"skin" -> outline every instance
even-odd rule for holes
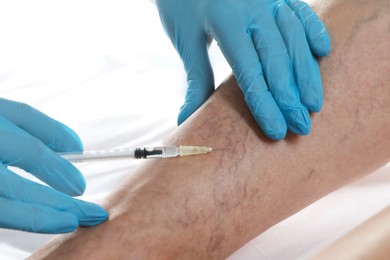
[[[367,221],[340,239],[311,259],[320,260],[335,259],[336,255],[340,259],[356,260],[361,259],[374,259],[379,260],[384,259],[388,259],[390,255],[390,224],[389,220],[390,216],[390,206]]]
[[[320,113],[312,114],[312,133],[308,136],[288,135],[286,139],[278,142],[271,141],[262,134],[247,108],[234,78],[230,77],[222,84],[206,103],[163,142],[173,145],[206,145],[217,148],[229,148],[212,152],[208,155],[166,160],[147,161],[116,190],[109,196],[104,204],[110,215],[109,220],[95,228],[83,228],[74,233],[56,237],[33,255],[31,259],[57,258],[80,259],[219,259],[225,258],[253,238],[277,223],[330,192],[371,172],[388,162],[390,157],[390,105],[390,73],[390,56],[389,49],[390,14],[389,1],[322,1],[313,6],[325,23],[331,36],[333,49],[330,56],[321,60],[320,65],[324,90],[324,106]]]

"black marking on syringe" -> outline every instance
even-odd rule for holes
[[[137,159],[144,159],[148,158],[148,156],[162,155],[163,151],[161,150],[147,150],[146,148],[142,149],[140,148],[136,148],[134,153],[134,157]]]

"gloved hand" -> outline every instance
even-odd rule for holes
[[[208,47],[214,38],[231,67],[245,98],[247,104],[256,121],[269,138],[277,140],[284,138],[287,128],[294,133],[306,135],[310,132],[311,123],[308,111],[316,112],[320,111],[322,104],[322,86],[318,64],[313,54],[320,56],[326,56],[330,50],[330,38],[324,25],[308,5],[298,0],[156,0],[161,20],[164,28],[181,57],[187,74],[188,88],[185,101],[178,118],[178,124],[182,123],[190,115],[214,92],[214,78],[208,55]]]
[[[58,152],[81,151],[83,148],[79,138],[71,129],[27,105],[0,98],[0,227],[40,233],[63,233],[73,231],[79,226],[92,226],[104,221],[107,217],[106,211],[97,205],[72,198],[66,194],[73,196],[81,195],[85,189],[85,180],[79,171],[67,161],[58,156],[54,151]],[[8,165],[19,167],[32,174],[55,189],[36,183],[21,177],[7,168]]]

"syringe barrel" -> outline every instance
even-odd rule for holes
[[[81,153],[60,153],[59,155],[68,160],[72,162],[82,162],[93,161],[108,160],[117,159],[132,158],[136,158],[135,155],[135,150],[137,150],[132,148],[130,149],[123,149],[105,150],[85,151]]]
[[[105,160],[122,159],[134,158],[135,159],[142,159],[165,158],[170,158],[180,156],[196,155],[201,154],[205,154],[210,152],[213,150],[209,147],[205,146],[182,146],[178,147],[174,146],[164,146],[162,147],[138,148],[119,149],[109,150],[86,151],[81,153],[60,153],[59,155],[68,160],[72,162],[85,162]]]
[[[176,157],[178,156],[178,148],[174,146],[168,146],[164,147],[139,148],[123,149],[103,150],[89,151],[85,151],[81,153],[60,153],[59,155],[68,160],[72,162],[85,162],[105,160],[122,159],[130,158],[139,159],[167,158]]]

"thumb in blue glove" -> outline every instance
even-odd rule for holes
[[[3,99],[0,99],[0,199],[2,207],[0,214],[0,227],[43,233],[61,233],[73,231],[80,225],[87,226],[95,225],[103,221],[108,217],[105,210],[97,205],[75,199],[69,196],[81,195],[85,189],[85,181],[82,175],[75,167],[54,152],[60,152],[81,151],[83,148],[79,138],[73,131],[64,125],[27,105]],[[19,167],[32,174],[55,189],[27,180],[17,175],[8,169],[8,165]]]

